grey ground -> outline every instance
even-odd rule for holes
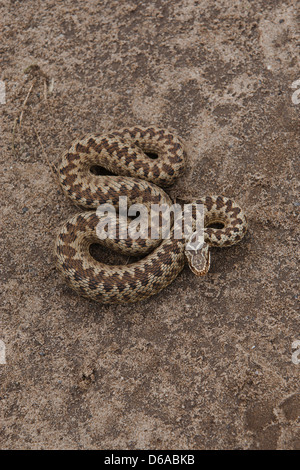
[[[292,85],[299,77],[299,12],[294,1],[164,0],[150,1],[11,1],[3,2],[0,10],[2,26],[0,79],[6,83],[6,104],[1,104],[1,299],[0,338],[6,346],[6,364],[0,364],[0,448],[9,449],[300,449],[300,364],[292,362],[292,343],[300,338],[298,293],[299,279],[299,109]],[[244,241],[233,248],[214,250],[211,272],[201,281],[186,268],[175,282],[155,297],[134,306],[104,306],[78,297],[63,281],[54,267],[53,246],[56,230],[77,209],[63,195],[46,160],[56,166],[73,139],[88,133],[106,131],[135,124],[169,127],[185,140],[188,157],[187,172],[169,194],[191,195],[222,194],[236,199],[248,215],[250,229]]]

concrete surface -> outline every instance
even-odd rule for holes
[[[6,88],[6,101],[1,106],[1,301],[0,338],[5,349],[0,366],[0,448],[9,449],[300,449],[300,395],[299,388],[300,356],[295,342],[300,340],[298,292],[299,282],[299,138],[300,84],[291,85],[299,78],[299,14],[296,1],[162,0],[153,1],[13,0],[1,4],[1,79]],[[78,210],[62,195],[45,157],[55,166],[73,139],[83,135],[137,124],[171,128],[185,140],[188,156],[187,172],[169,194],[221,194],[235,198],[248,214],[250,229],[244,241],[233,248],[214,250],[211,271],[203,281],[195,278],[188,268],[161,294],[134,306],[103,306],[76,296],[55,270],[52,249],[57,227]]]

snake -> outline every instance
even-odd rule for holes
[[[195,231],[179,238],[174,237],[174,223],[170,230],[169,237],[152,240],[148,237],[134,239],[118,237],[100,239],[97,230],[100,219],[98,209],[104,204],[109,204],[116,209],[117,231],[121,224],[119,214],[121,197],[126,197],[128,205],[141,204],[148,208],[153,204],[172,206],[172,201],[166,190],[185,173],[186,159],[185,145],[182,139],[173,132],[165,128],[133,126],[120,129],[104,134],[90,134],[74,141],[69,149],[64,152],[58,170],[59,180],[64,193],[81,210],[66,221],[58,231],[55,243],[56,265],[69,285],[81,296],[106,304],[135,303],[158,293],[176,279],[187,263],[195,275],[200,277],[206,275],[210,266],[210,253],[212,247],[228,247],[241,241],[247,230],[247,219],[242,209],[230,198],[220,195],[210,195],[195,199],[191,204],[201,204],[204,208],[204,226],[203,241],[191,250],[187,247],[195,237]],[[127,264],[107,264],[98,260],[92,255],[91,248],[92,244],[98,244],[105,250],[111,249],[119,253],[138,258]]]

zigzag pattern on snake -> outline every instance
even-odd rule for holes
[[[229,246],[239,242],[247,231],[247,221],[242,209],[230,199],[220,196],[209,196],[193,201],[205,206],[205,247],[194,254],[186,251],[187,239],[174,239],[173,230],[169,239],[159,240],[98,240],[96,229],[99,219],[96,210],[99,205],[109,203],[118,208],[119,196],[128,196],[128,205],[140,203],[149,208],[151,204],[172,204],[171,199],[162,188],[170,186],[184,173],[185,161],[185,153],[181,139],[166,129],[134,127],[122,129],[105,135],[92,134],[74,142],[70,149],[64,154],[59,169],[60,182],[66,195],[86,210],[70,218],[59,231],[55,245],[55,253],[58,267],[69,283],[79,294],[103,303],[121,303],[136,302],[156,294],[173,281],[181,271],[187,260],[194,274],[203,275],[209,268],[209,246]],[[144,258],[127,265],[107,265],[95,260],[90,252],[90,246],[95,243],[133,256],[145,254]],[[92,169],[97,166],[105,168],[114,175],[95,174]],[[208,227],[216,223],[221,224],[221,228]]]

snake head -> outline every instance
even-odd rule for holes
[[[197,234],[193,233],[186,243],[185,248],[185,255],[189,266],[192,271],[195,275],[200,277],[206,275],[210,267],[210,248],[208,244],[202,239],[197,240]]]

